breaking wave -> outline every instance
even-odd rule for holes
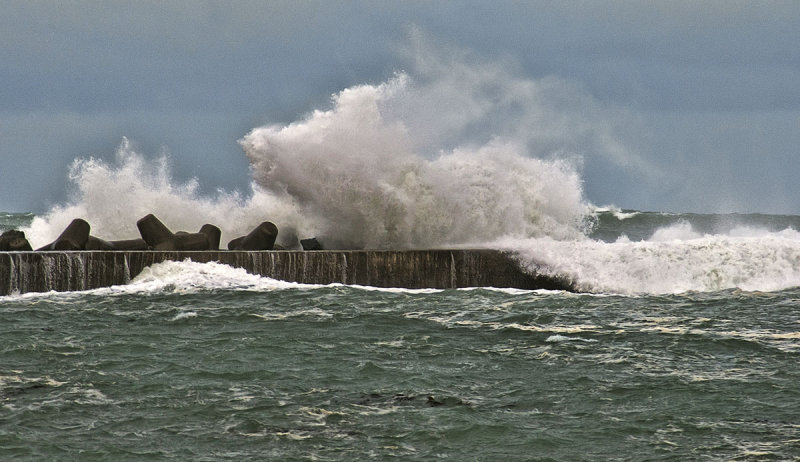
[[[381,83],[352,86],[333,95],[328,105],[287,124],[256,127],[239,140],[250,163],[251,187],[246,193],[221,191],[212,196],[200,194],[199,181],[177,182],[172,176],[167,157],[147,158],[125,138],[112,162],[94,158],[74,160],[68,177],[75,189],[71,201],[35,218],[26,232],[34,247],[52,241],[74,217],[87,219],[94,235],[107,239],[137,238],[136,220],[152,212],[173,230],[194,231],[211,222],[223,230],[222,243],[246,233],[263,221],[273,221],[280,230],[278,243],[291,248],[299,238],[317,237],[326,248],[425,248],[467,246],[498,247],[516,252],[523,264],[539,271],[568,276],[586,291],[624,293],[670,293],[727,289],[776,290],[800,285],[800,240],[791,225],[776,229],[742,227],[714,233],[699,228],[691,220],[675,221],[674,216],[592,206],[583,194],[581,158],[598,155],[613,163],[647,168],[614,137],[615,116],[578,87],[557,78],[530,79],[516,75],[509,63],[483,62],[464,52],[437,51],[419,45],[414,67]]]
[[[222,227],[223,241],[245,233],[264,220],[274,221],[281,230],[280,239],[296,242],[296,237],[318,237],[329,248],[419,248],[486,243],[501,236],[576,239],[586,230],[589,208],[583,197],[580,156],[589,152],[618,158],[623,151],[610,134],[609,125],[597,103],[578,87],[554,78],[531,79],[518,76],[503,63],[480,62],[463,53],[437,50],[418,42],[413,71],[400,72],[383,83],[352,86],[333,95],[328,108],[313,111],[292,124],[257,127],[239,140],[251,164],[252,187],[248,194],[220,191],[214,197],[202,196],[197,180],[180,183],[173,180],[166,156],[151,161],[124,139],[113,163],[94,158],[74,160],[69,176],[76,192],[68,205],[59,205],[33,221],[28,234],[37,246],[51,241],[76,216],[88,220],[96,236],[114,240],[136,237],[135,221],[148,213],[156,214],[172,229],[194,231],[208,221]]]
[[[258,186],[285,200],[294,200],[301,205],[304,214],[318,218],[323,225],[318,231],[327,242],[339,246],[362,248],[416,248],[469,243],[481,243],[503,235],[528,236],[553,236],[561,239],[579,237],[587,209],[582,200],[581,180],[573,165],[562,159],[545,160],[528,157],[524,146],[514,140],[492,139],[479,146],[462,146],[439,152],[431,159],[414,149],[414,135],[392,109],[399,102],[413,97],[417,89],[402,75],[382,85],[350,88],[335,96],[332,110],[315,112],[304,120],[285,126],[260,127],[251,132],[241,141],[252,164],[254,179]]]
[[[565,276],[574,281],[578,289],[589,292],[627,294],[674,294],[694,291],[703,292],[737,289],[748,291],[776,291],[800,286],[800,233],[791,228],[776,232],[757,227],[737,227],[724,234],[700,234],[688,221],[682,220],[675,225],[655,228],[650,239],[633,242],[623,235],[613,243],[593,239],[557,240],[550,238],[516,240],[512,239],[500,240],[493,246],[515,252],[525,267],[542,273]]]

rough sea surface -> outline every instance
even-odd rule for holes
[[[780,239],[784,261],[778,262],[787,282],[775,290],[731,288],[645,292],[633,281],[625,293],[603,290],[585,294],[481,288],[462,290],[409,290],[340,286],[304,286],[261,278],[221,265],[180,262],[158,265],[128,285],[77,293],[20,294],[0,298],[0,459],[9,460],[797,460],[800,456],[800,279],[794,280],[797,217],[642,214],[600,210],[591,245],[614,252],[632,246],[663,251],[650,263],[667,276],[672,263],[661,260],[681,248],[686,252],[721,252],[718,247],[757,249]],[[706,271],[742,273],[740,267],[713,259]],[[1,229],[31,222],[31,215],[6,214]],[[770,262],[750,262],[760,268],[771,268]],[[751,229],[744,238],[736,229]]]

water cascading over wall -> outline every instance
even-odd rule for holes
[[[314,284],[338,283],[382,287],[425,288],[504,287],[533,289],[573,290],[571,283],[562,279],[525,272],[509,254],[494,250],[473,250],[361,251],[208,251],[184,252],[142,251],[108,252],[100,251],[65,252],[0,252],[0,295],[33,292],[85,290],[127,283],[148,266],[168,260],[179,261],[187,259],[201,263],[213,261],[244,269],[250,273],[286,281]]]

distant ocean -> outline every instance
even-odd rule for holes
[[[76,293],[25,294],[0,297],[0,460],[657,460],[798,460],[800,451],[800,216],[673,214],[595,208],[585,237],[501,239],[494,245],[515,251],[525,265],[571,277],[586,294],[483,287],[457,290],[414,290],[343,286],[305,286],[257,277],[223,265],[171,262],[154,266],[127,285]],[[0,229],[31,228],[33,214],[0,214]]]

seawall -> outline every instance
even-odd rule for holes
[[[197,262],[217,262],[244,269],[250,273],[281,280],[314,284],[340,283],[384,287],[427,288],[496,287],[532,289],[574,290],[569,281],[525,272],[509,254],[497,250],[480,249],[474,250],[351,251],[113,251],[15,252],[0,252],[0,295],[33,292],[85,290],[127,283],[146,267],[166,260],[179,261],[187,259]]]

